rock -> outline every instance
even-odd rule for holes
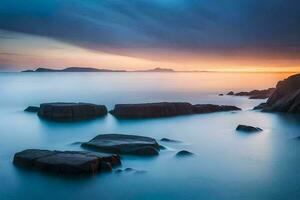
[[[159,145],[159,149],[161,150],[165,150],[167,148],[165,146],[161,145]]]
[[[168,142],[179,143],[180,141],[167,138],[163,138],[159,141],[166,142]]]
[[[264,105],[262,110],[266,112],[274,112],[295,113],[300,113],[300,74],[296,74],[296,75],[291,76],[286,79],[282,81],[279,81],[277,85],[275,90]]]
[[[129,173],[142,174],[147,172],[144,170],[139,170],[131,168],[125,168],[124,170],[120,169],[118,169],[114,172],[119,173],[123,173],[121,172]]]
[[[18,166],[30,168],[49,172],[53,172],[63,174],[93,174],[98,172],[103,171],[111,170],[111,168],[122,164],[118,156],[101,153],[96,153],[81,151],[55,151],[35,149],[27,149],[14,155],[13,163]]]
[[[33,112],[37,113],[38,112],[40,108],[36,106],[29,106],[23,111],[29,112]]]
[[[73,121],[89,119],[98,117],[103,116],[107,114],[107,108],[103,105],[98,105],[86,103],[45,103],[40,105],[40,109],[38,113],[39,116],[43,118],[60,121]]]
[[[214,112],[224,111],[241,110],[241,109],[234,106],[219,105],[207,104],[201,104],[193,105],[189,103],[175,103],[164,102],[160,103],[156,103],[136,104],[117,104],[114,109],[109,112],[118,118],[127,118],[131,119],[138,118],[152,118],[165,117],[181,115],[196,114],[200,114]]]
[[[141,156],[149,156],[158,155],[159,153],[160,148],[158,143],[157,143],[155,139],[148,137],[132,135],[112,134],[106,134],[102,135],[99,135],[94,138],[88,142],[82,143],[82,147],[83,147],[99,151],[114,153],[119,154],[129,154]]]
[[[193,105],[193,110],[195,114],[200,114],[216,112],[228,111],[232,111],[241,110],[241,109],[235,106],[221,105],[205,104],[196,104],[198,105]]]
[[[194,154],[186,150],[182,150],[177,153],[176,154],[177,157],[181,157],[190,156]]]
[[[193,111],[192,106],[190,103],[172,102],[163,102],[159,103],[155,103],[135,104],[117,104],[114,109],[109,112],[118,118],[152,118],[167,117],[181,115],[193,114]]]
[[[263,109],[266,105],[266,103],[262,103],[258,105],[253,108],[253,110],[259,110]]]
[[[218,94],[218,96],[223,96],[225,94],[220,93],[222,94]]]
[[[245,125],[237,125],[239,126],[235,129],[238,131],[249,132],[258,132],[262,131],[262,129],[258,127],[256,127]]]
[[[231,91],[226,94],[228,95],[234,95],[234,93],[235,92]]]
[[[275,88],[267,88],[269,89],[261,90],[254,90],[247,92],[241,92],[235,93],[231,92],[227,94],[229,95],[240,96],[249,96],[250,99],[265,99],[269,97],[270,97],[275,90]]]
[[[265,99],[269,98],[269,95],[252,95],[254,96],[250,96],[249,99]]]

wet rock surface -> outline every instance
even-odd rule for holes
[[[94,138],[88,142],[84,142],[81,146],[89,149],[105,152],[107,152],[119,154],[128,154],[140,156],[151,156],[158,155],[159,153],[160,147],[158,143],[157,143],[155,139],[148,137],[132,135],[114,134],[105,134],[103,135],[99,135]]]
[[[56,173],[63,174],[94,174],[98,172],[105,171],[111,171],[113,167],[115,167],[121,164],[120,158],[116,155],[107,154],[103,153],[99,153],[80,151],[55,151],[35,149],[29,149],[16,153],[14,156],[13,163],[17,166],[28,168],[35,169],[43,171]]]
[[[45,103],[40,105],[40,108],[38,112],[38,116],[48,119],[52,120],[61,121],[74,121],[90,119],[106,115],[107,114],[107,110],[106,106],[87,103],[63,103],[59,102],[57,103]]]
[[[250,133],[254,132],[258,132],[262,131],[262,129],[258,127],[255,127],[247,125],[238,125],[236,129],[238,131],[246,132]]]

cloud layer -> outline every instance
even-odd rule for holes
[[[300,59],[300,1],[290,0],[42,0],[1,0],[0,9],[0,29],[46,37],[88,49],[143,57],[152,56],[156,51],[167,52],[181,52],[187,54],[195,54],[202,53],[222,55],[240,53],[251,54],[257,52],[272,56],[276,55],[293,59]]]

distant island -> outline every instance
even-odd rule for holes
[[[128,70],[119,70],[103,69],[93,68],[75,67],[68,67],[70,68],[58,69],[42,68],[38,68],[35,70],[25,70],[20,72],[178,72],[174,70],[167,68],[157,68],[146,70],[126,71]]]

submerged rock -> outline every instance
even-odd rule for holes
[[[167,138],[163,138],[159,141],[166,142],[178,143],[182,142],[180,141]]]
[[[39,111],[40,107],[34,106],[29,106],[23,111],[28,112],[33,112],[37,113]]]
[[[264,105],[262,110],[268,112],[274,112],[295,113],[300,113],[300,74],[296,74],[296,75],[291,76],[286,79],[282,81],[279,81],[274,92],[273,93]]]
[[[163,102],[159,103],[155,103],[135,104],[117,104],[114,109],[110,111],[111,114],[118,118],[154,118],[165,117],[181,115],[193,114],[193,111],[192,106],[190,103],[180,102]]]
[[[249,132],[258,132],[262,131],[262,129],[258,127],[256,127],[245,125],[237,125],[239,126],[235,129],[238,131]]]
[[[101,153],[96,153],[81,151],[54,151],[35,149],[27,149],[14,155],[13,163],[18,166],[52,172],[66,174],[93,174],[102,171],[111,171],[112,168],[121,164],[120,158],[116,155],[112,155]]]
[[[241,110],[241,109],[235,106],[223,105],[204,104],[195,104],[197,105],[193,105],[193,110],[195,114],[200,114],[216,112],[229,111],[234,111]]]
[[[129,154],[141,156],[149,156],[158,155],[159,153],[160,147],[158,143],[157,143],[155,139],[148,137],[132,135],[114,134],[105,134],[103,135],[99,135],[94,138],[88,142],[86,142],[82,143],[82,147],[83,147],[99,151],[108,152],[119,154]]]
[[[177,157],[182,157],[194,155],[193,153],[186,150],[182,150],[177,153],[176,154]]]
[[[38,114],[40,117],[53,120],[62,121],[72,121],[89,119],[98,117],[103,116],[107,114],[107,110],[106,106],[102,105],[98,105],[86,103],[63,103],[57,102],[59,103],[45,103],[40,105],[40,108]]]

